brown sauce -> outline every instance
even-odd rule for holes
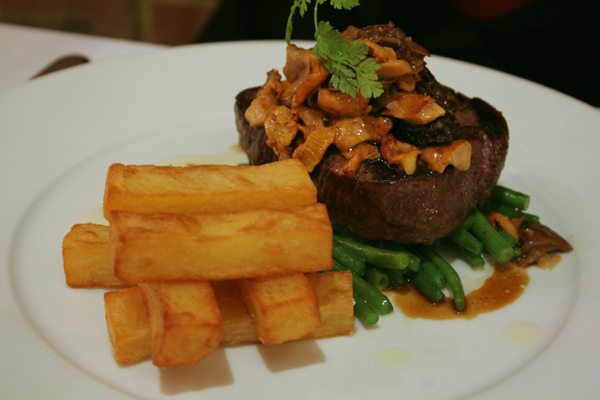
[[[481,314],[497,310],[517,300],[523,292],[530,279],[525,269],[509,263],[496,265],[493,273],[480,288],[471,292],[466,295],[466,306],[464,311],[457,313],[451,298],[447,298],[441,303],[434,305],[411,285],[407,285],[401,289],[393,291],[393,302],[403,314],[411,318],[420,318],[436,320],[454,319],[458,318],[471,319]]]

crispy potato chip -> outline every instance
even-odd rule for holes
[[[222,345],[225,346],[258,343],[259,339],[245,304],[239,294],[234,281],[215,281],[211,282],[219,308],[221,312],[223,322]]]
[[[305,274],[318,296],[320,314],[322,323],[314,330],[304,337],[307,338],[317,338],[352,335],[354,328],[354,304],[352,278],[351,272],[347,271],[331,271],[333,272]]]
[[[132,363],[151,356],[150,330],[146,308],[142,301],[141,288],[135,288],[115,290],[105,295],[107,322],[117,320],[119,324],[113,323],[109,326],[115,359],[121,364]],[[352,334],[354,327],[352,284],[350,272],[333,272],[306,274],[319,299],[319,309],[321,316],[321,325],[301,339],[315,339]],[[243,301],[238,294],[235,282],[230,281],[211,282],[221,314],[223,327],[221,345],[225,346],[255,343],[260,342],[250,316]],[[112,340],[113,336],[120,338],[140,338],[139,342],[131,339]],[[106,302],[106,296],[112,297],[110,303]],[[136,357],[123,356],[134,353]]]
[[[221,316],[212,287],[209,282],[174,282],[170,283],[148,283],[140,284],[149,319],[152,354],[152,363],[159,367],[172,367],[193,365],[201,360],[218,348],[221,342],[222,326]]]
[[[280,210],[254,210],[232,213],[160,214],[144,214],[121,211],[112,211],[110,221],[110,247],[114,262],[115,274],[121,280],[132,283],[183,280],[220,280],[279,275],[327,270],[332,269],[332,230],[326,208],[322,203]]]
[[[74,288],[104,287],[111,288],[128,287],[132,285],[119,280],[114,276],[112,260],[108,246],[109,226],[87,223],[74,225],[63,239],[62,251],[64,271],[67,285]]]
[[[124,210],[145,213],[233,212],[242,210],[263,208],[278,209],[317,203],[317,191],[308,173],[300,161],[291,159],[257,166],[204,165],[185,167],[114,164],[110,166],[107,176],[104,198],[104,217],[110,219],[110,212],[114,210]]]
[[[318,297],[310,283],[304,274],[296,274],[287,276],[243,279],[236,281],[241,296],[253,321],[254,326],[262,343],[266,345],[274,345],[301,338],[307,335],[321,324],[321,317],[319,311]]]
[[[104,299],[106,320],[114,358],[119,364],[124,365],[135,363],[146,358],[151,354],[150,327],[145,305],[143,301],[141,290],[137,287],[109,291],[104,294]]]

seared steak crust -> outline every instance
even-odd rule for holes
[[[245,112],[256,96],[259,88],[255,87],[242,91],[236,96],[234,109],[236,125],[239,135],[240,142],[244,150],[247,154],[251,165],[261,165],[279,160],[271,148],[266,144],[267,136],[264,128],[252,128],[249,124],[245,117]]]
[[[470,212],[488,198],[492,187],[496,184],[503,167],[508,148],[508,127],[501,113],[482,100],[476,98],[470,99],[448,89],[448,106],[460,126],[460,138],[469,140],[472,146],[471,167],[464,173],[450,166],[441,174],[432,171],[420,160],[417,171],[409,176],[384,160],[363,161],[355,177],[344,176],[340,171],[347,160],[332,146],[311,174],[318,191],[318,200],[327,205],[332,222],[339,224],[366,238],[397,241],[403,243],[424,243],[446,236],[458,227]],[[251,128],[245,119],[244,112],[254,98],[258,88],[252,88],[237,94],[235,106],[236,123],[242,145],[248,156],[251,164],[256,165],[276,161],[277,157],[266,144],[266,135],[263,128]]]

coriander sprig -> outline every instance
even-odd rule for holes
[[[316,0],[314,7],[314,19],[316,44],[313,49],[313,53],[320,59],[331,74],[331,83],[337,89],[354,97],[359,93],[365,97],[377,97],[383,93],[382,85],[377,76],[376,71],[382,67],[372,58],[367,58],[368,46],[362,41],[349,41],[342,36],[341,32],[333,28],[329,22],[318,21],[317,14],[318,6],[328,0]],[[286,42],[290,44],[293,25],[292,20],[297,10],[302,18],[308,10],[308,5],[313,0],[295,0],[291,8],[286,29]],[[350,10],[359,4],[359,0],[329,0],[333,8]]]
[[[293,17],[298,9],[302,18],[308,9],[308,5],[311,0],[294,0],[294,3],[291,8],[286,28],[286,32],[285,39],[287,44],[289,45],[291,41],[291,37],[293,26]]]

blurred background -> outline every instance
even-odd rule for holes
[[[177,45],[193,43],[219,5],[220,0],[0,0],[0,22],[62,31],[88,34],[169,45]]]
[[[551,87],[595,106],[600,106],[600,7],[590,0],[363,0],[361,5],[351,11],[334,11],[328,4],[319,7],[319,19],[328,20],[341,31],[348,25],[362,26],[392,21],[408,35],[433,53],[501,70]],[[292,0],[0,0],[0,23],[5,23],[176,46],[195,43],[234,40],[282,40]],[[293,39],[312,39],[314,30],[311,15],[301,19],[298,15],[294,20]]]

